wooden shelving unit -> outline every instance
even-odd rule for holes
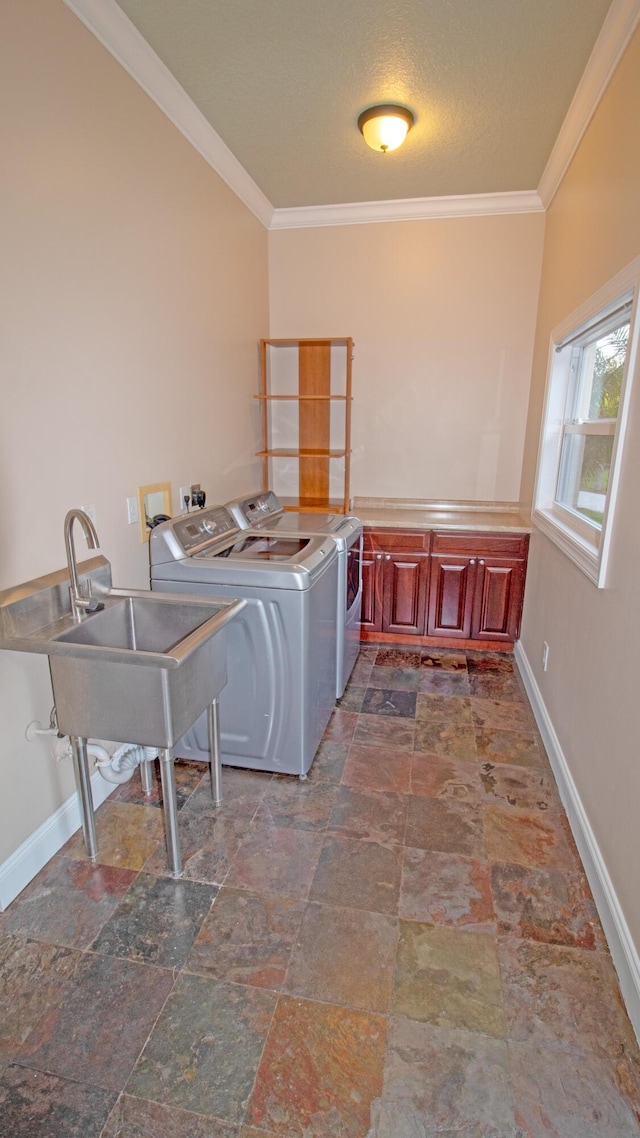
[[[351,389],[353,342],[351,338],[328,338],[324,339],[268,339],[260,341],[260,391],[256,398],[261,401],[262,413],[261,446],[257,454],[262,460],[262,489],[275,488],[285,508],[298,511],[348,513],[350,501],[350,473]],[[289,427],[296,436],[291,445],[275,445],[274,413],[276,404],[295,402],[298,406],[297,422]],[[293,459],[297,464],[298,496],[279,493],[275,465],[278,459]],[[331,463],[335,460],[342,462],[339,497],[336,492],[338,477],[334,473],[332,494]],[[338,425],[332,421],[332,404],[344,406]],[[332,445],[332,427],[340,436],[339,445]],[[295,378],[291,371],[295,356]],[[282,390],[288,386],[295,386],[295,390]]]

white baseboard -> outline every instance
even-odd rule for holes
[[[0,911],[4,910],[35,876],[51,858],[80,827],[81,822],[76,791],[21,844],[0,867]],[[92,796],[95,810],[116,788],[116,784],[109,783],[96,770],[91,777]]]
[[[514,655],[544,743],[567,815],[595,901],[618,977],[623,998],[636,1034],[640,1041],[640,959],[608,871],[574,781],[560,743],[529,662],[520,641],[514,647]]]

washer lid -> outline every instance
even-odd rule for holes
[[[251,523],[254,528],[262,528],[291,533],[332,533],[340,529],[345,521],[345,516],[339,515],[289,512],[273,517],[267,517]]]
[[[294,536],[264,535],[244,530],[242,536],[221,550],[217,543],[195,554],[195,557],[243,559],[258,560],[262,562],[276,561],[282,562],[301,559],[311,544],[309,538],[298,538]]]
[[[345,527],[346,523],[355,521],[351,516],[305,512],[285,511],[275,493],[271,490],[257,492],[240,499],[233,500],[227,503],[225,508],[240,528],[268,529],[273,532],[281,530],[288,533],[311,534],[329,534],[338,532]]]

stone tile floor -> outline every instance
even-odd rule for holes
[[[426,1138],[623,1138],[640,1134],[640,1057],[584,874],[528,704],[508,655],[365,646],[306,781],[224,768],[224,807],[213,810],[206,770],[196,763],[177,763],[184,878],[175,882],[167,875],[159,786],[145,799],[136,776],[98,811],[99,864],[86,861],[79,836],[74,837],[0,918],[0,1134],[12,1138]]]

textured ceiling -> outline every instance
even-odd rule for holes
[[[607,12],[611,0],[117,0],[124,11],[276,208],[404,198],[535,190]],[[417,120],[402,149],[386,156],[368,150],[355,124],[360,111],[373,103],[398,101],[412,108]]]

